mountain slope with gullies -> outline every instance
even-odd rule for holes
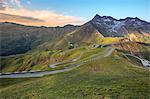
[[[91,22],[88,22],[84,24],[79,27],[79,28],[75,30],[70,33],[66,34],[60,43],[60,44],[57,45],[58,47],[64,44],[62,44],[65,40],[66,42],[66,44],[71,43],[75,46],[74,47],[84,46],[88,46],[94,44],[96,44],[97,43],[99,39],[103,38],[103,34],[102,36],[94,26],[93,28],[93,24],[92,26]]]
[[[28,51],[45,42],[48,41],[54,42],[59,39],[62,38],[63,35],[76,29],[79,26],[67,25],[63,27],[42,27],[28,26],[12,23],[6,22],[4,23],[0,23],[0,36],[1,48],[0,55],[2,55],[4,56],[17,54],[24,53]]]
[[[94,26],[93,28],[93,24],[92,26],[91,22],[87,22],[76,29],[70,32],[64,34],[61,38],[53,40],[55,41],[53,42],[49,41],[45,42],[44,43],[39,45],[36,49],[51,50],[64,50],[62,51],[66,50],[79,47],[85,46],[89,46],[93,44],[98,44],[99,40],[103,38],[104,38],[103,35],[100,34]]]

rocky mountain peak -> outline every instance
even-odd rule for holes
[[[92,20],[100,19],[104,20],[105,19],[116,20],[118,20],[110,16],[101,16],[97,14],[96,14]]]
[[[118,20],[110,16],[99,16],[97,13],[96,15],[91,21],[91,22],[96,29],[101,33],[102,33],[103,36],[108,37],[112,37],[116,36],[114,37],[118,36],[116,37],[124,36],[131,33],[139,31],[142,32],[150,33],[150,23],[139,19],[140,18],[135,17],[137,18],[127,17],[128,18]]]

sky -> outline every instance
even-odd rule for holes
[[[90,20],[97,14],[101,16],[111,16],[117,19],[129,17],[137,17],[143,20],[150,22],[150,0],[0,0],[0,13],[12,15],[16,15],[11,17],[15,17],[14,19],[9,16],[9,20],[8,21],[20,22],[21,23],[32,25],[36,25],[55,26],[61,26],[67,24],[72,24],[79,25],[84,23]],[[0,19],[4,21],[7,21],[6,16],[5,14],[5,17],[1,18]],[[29,21],[26,23],[24,22]]]

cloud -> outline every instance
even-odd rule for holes
[[[0,22],[10,21],[11,22],[16,22],[21,24],[30,25],[43,26],[41,25],[46,26],[60,26],[68,24],[83,24],[85,20],[82,18],[66,15],[60,14],[52,11],[46,10],[31,10],[24,8],[21,4],[21,0],[0,0],[0,13],[4,15],[2,16],[1,14],[0,18]],[[27,0],[27,2],[30,6],[31,4],[31,0]]]
[[[52,11],[46,10],[32,10],[24,8],[21,4],[20,0],[0,0],[0,13],[11,15],[16,18],[11,18],[11,20],[6,17],[2,19],[0,19],[1,23],[2,22],[8,21],[15,22],[27,25],[45,26],[62,26],[68,24],[72,24],[77,25],[82,24],[86,21],[83,18],[67,15],[60,14]],[[30,20],[30,21],[25,22],[26,18],[36,19],[39,20],[43,20],[39,22],[34,20],[35,21]],[[21,19],[22,18],[23,21],[20,21]]]
[[[23,22],[30,23],[28,22],[33,23],[31,22],[37,23],[35,22],[39,23],[37,22],[43,22],[45,21],[34,18],[30,17],[20,16],[15,15],[7,14],[0,13],[0,17],[1,15],[0,20],[0,21],[5,20],[12,22],[18,22],[16,23],[21,22]]]
[[[7,8],[4,10],[0,10],[0,13],[12,15],[19,16],[30,17],[36,19],[43,20],[43,22],[42,22],[37,23],[36,21],[36,25],[33,21],[33,23],[29,23],[29,24],[26,22],[26,23],[19,22],[15,17],[14,20],[12,19],[13,22],[17,22],[16,21],[22,24],[31,25],[34,24],[32,25],[42,26],[40,25],[49,26],[60,26],[68,24],[75,24],[75,25],[84,23],[84,19],[82,18],[80,18],[72,16],[64,15],[56,13],[51,11],[43,10],[33,10],[23,9],[25,8],[19,9]],[[1,20],[0,21],[8,21],[7,19],[3,20],[5,19]]]
[[[4,10],[6,8],[23,8],[22,4],[21,6],[21,1],[19,0],[0,0],[0,9],[2,10],[3,9]]]

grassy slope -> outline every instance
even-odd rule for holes
[[[120,40],[120,38],[112,38],[114,37],[103,38],[98,31],[97,31],[89,24],[88,24],[83,27],[71,33],[70,33],[61,39],[55,40],[58,41],[58,42],[54,44],[52,41],[48,41],[42,44],[28,52],[22,55],[15,55],[11,57],[8,57],[2,58],[1,66],[2,70],[2,72],[9,72],[29,70],[47,70],[49,65],[50,64],[56,62],[56,60],[58,61],[62,61],[75,58],[75,57],[79,56],[81,52],[85,50],[84,48],[82,49],[75,48],[78,49],[73,51],[75,52],[70,52],[64,55],[60,55],[61,50],[68,50],[69,45],[68,44],[69,42],[73,42],[75,47],[92,44],[107,44],[114,43]],[[57,54],[54,58],[53,55],[57,53]],[[84,34],[82,33],[85,31],[88,31]],[[90,28],[92,29],[89,29]],[[93,43],[90,43],[91,42]],[[80,44],[82,45],[79,45]],[[54,50],[55,49],[57,50]]]
[[[124,98],[141,99],[143,98],[148,99],[150,91],[150,90],[148,90],[150,87],[149,82],[150,84],[149,75],[149,71],[145,69],[138,68],[133,65],[115,53],[114,54],[110,56],[96,61],[90,62],[71,71],[65,73],[53,75],[51,75],[40,78],[24,79],[1,79],[2,83],[1,82],[1,91],[0,98],[7,98],[11,99],[22,98],[32,98],[37,99],[41,98],[56,99],[83,99],[81,98],[88,99],[100,99],[98,98],[102,97],[109,98],[107,97],[118,98]],[[20,83],[20,80],[24,81]]]
[[[130,40],[138,42],[141,42],[150,44],[150,35],[145,33],[142,34],[138,33],[134,33],[130,34],[126,37],[130,38]]]
[[[64,35],[73,31],[79,27],[69,25],[62,27],[44,27],[26,26],[13,23],[6,22],[4,23],[0,23],[0,30],[1,28],[0,37],[0,41],[4,43],[1,43],[1,52],[0,54],[7,56],[8,55],[13,55],[21,53],[24,53],[44,43],[49,41],[51,46],[54,44],[56,44],[58,40],[60,40]],[[52,50],[52,47],[51,48]]]
[[[123,37],[106,37],[104,38],[99,38],[98,43],[99,44],[105,45],[109,44],[113,44],[119,42],[119,40],[123,39]]]
[[[95,54],[103,50],[104,48],[91,49],[86,47],[79,47],[81,48],[77,48],[65,51],[66,52],[56,51],[44,51],[42,50],[33,52],[33,51],[30,52],[25,54],[2,58],[2,62],[1,67],[2,67],[1,72],[10,72],[21,71],[28,70],[26,71],[35,70],[56,70],[48,67],[50,66],[48,65],[59,62],[63,62],[65,63],[70,61],[79,57],[81,53],[86,52],[80,57],[81,59],[91,56],[93,54]],[[61,69],[61,67],[59,68],[55,68],[57,69]],[[62,67],[63,69],[63,66]]]
[[[49,69],[48,65],[56,62],[64,61],[68,61],[73,59],[77,57],[85,50],[87,49],[85,47],[81,47],[79,48],[78,48],[66,51],[65,53],[60,51],[50,51],[38,50],[29,52],[25,54],[19,55],[8,57],[4,57],[2,58],[1,67],[2,67],[1,72],[12,72],[16,71],[33,70],[45,70]]]

